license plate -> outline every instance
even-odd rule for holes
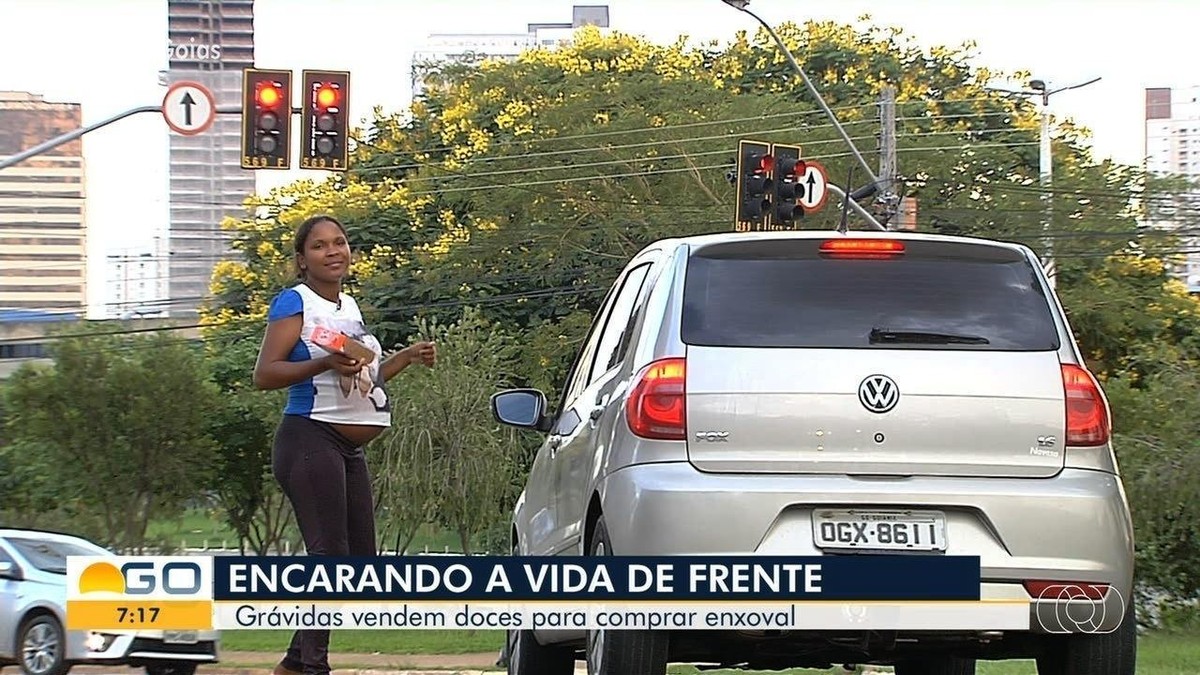
[[[198,640],[198,633],[195,631],[164,631],[163,636],[163,640],[165,644],[195,644]]]
[[[884,511],[830,510],[823,509],[814,511],[813,534],[816,546],[823,549],[905,551],[944,551],[946,547],[945,517],[943,513],[928,511]]]

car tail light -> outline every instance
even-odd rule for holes
[[[1074,364],[1062,364],[1062,374],[1066,400],[1066,427],[1067,431],[1066,446],[1093,446],[1105,444],[1110,439],[1111,425],[1107,408],[1098,383],[1090,372],[1084,368]]]
[[[819,249],[822,254],[843,257],[870,258],[885,258],[903,254],[905,250],[904,243],[896,240],[874,239],[860,239],[849,238],[843,239],[828,240],[821,243]]]
[[[686,361],[682,358],[668,358],[651,363],[641,370],[627,402],[626,414],[629,427],[634,434],[644,438],[670,440],[683,440],[686,436]]]
[[[1023,584],[1028,593],[1035,599],[1050,601],[1090,600],[1097,601],[1103,600],[1109,589],[1109,584],[1081,582],[1034,580],[1025,580]]]

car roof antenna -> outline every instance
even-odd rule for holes
[[[848,188],[844,193],[840,223],[837,230],[841,234],[846,234],[848,231],[848,213],[849,209],[848,205],[850,197],[850,191]],[[848,186],[852,185],[852,181],[854,169],[852,164],[849,169],[849,173],[846,185]]]

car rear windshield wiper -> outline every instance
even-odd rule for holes
[[[885,343],[902,344],[906,343],[915,344],[971,344],[984,345],[989,344],[989,339],[979,336],[916,331],[896,331],[878,328],[872,328],[869,338],[871,344]]]

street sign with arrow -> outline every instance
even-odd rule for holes
[[[829,195],[827,170],[819,163],[804,159],[805,169],[804,174],[799,176],[797,182],[801,188],[798,192],[796,200],[806,213],[813,213],[821,210],[824,206]]]
[[[162,104],[162,114],[168,126],[177,133],[190,136],[202,133],[211,126],[215,118],[217,107],[212,93],[201,84],[189,81],[180,81],[171,85],[165,95]]]

